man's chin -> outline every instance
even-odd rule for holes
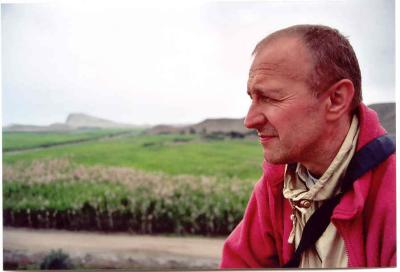
[[[279,155],[275,153],[276,154],[269,152],[271,151],[265,151],[264,149],[264,157],[265,161],[271,164],[284,164],[288,163],[288,160],[283,156],[279,156]]]

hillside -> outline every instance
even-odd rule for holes
[[[185,127],[181,127],[170,125],[157,125],[153,127],[152,127],[145,131],[145,134],[157,135],[162,134],[183,134],[187,133],[187,129]]]
[[[70,131],[73,129],[67,125],[57,123],[59,124],[54,124],[47,126],[23,125],[25,124],[14,124],[4,127],[3,128],[3,132],[36,132],[57,131],[62,132],[66,131]]]
[[[132,127],[132,125],[125,124],[119,123],[109,120],[100,118],[85,114],[81,113],[71,113],[73,114],[69,114],[65,123],[69,126],[73,128],[117,128]]]
[[[184,126],[180,125],[167,125],[161,124],[150,128],[145,131],[146,134],[154,135],[163,134],[204,134],[208,135],[213,134],[220,134],[246,136],[255,134],[253,133],[255,132],[244,127],[244,118],[237,119],[233,118],[218,118],[214,119],[206,119],[199,123]],[[112,128],[132,128],[139,127],[134,125],[121,123],[81,113],[73,113],[69,115],[64,123],[56,123],[46,126],[41,126],[14,124],[3,128],[3,131],[29,131],[33,132],[52,131],[72,131],[77,129]],[[395,107],[395,103],[375,103],[368,106],[377,112],[384,128],[391,134],[395,134],[395,120],[396,116]]]
[[[50,131],[55,132],[72,131],[74,130],[91,129],[132,128],[136,128],[140,126],[120,123],[105,119],[92,116],[87,114],[79,113],[73,113],[68,115],[67,120],[63,123],[55,123],[45,126],[26,125],[20,124],[13,124],[9,126],[3,127],[3,131],[10,132],[48,132]]]
[[[243,123],[245,118],[238,119],[230,118],[217,118],[215,119],[206,119],[199,123],[191,125],[183,126],[163,125],[159,125],[151,128],[145,131],[146,134],[154,135],[161,134],[173,134],[177,133],[182,134],[192,134],[213,135],[217,134],[228,135],[234,137],[243,137],[254,134],[254,131],[246,128]]]
[[[210,133],[221,132],[226,133],[233,132],[244,133],[248,133],[250,130],[245,127],[244,124],[244,118],[238,119],[225,118],[222,118],[218,119],[207,119],[197,124],[190,126],[189,129],[192,129],[196,131],[196,133]]]
[[[395,103],[379,103],[375,104],[372,104],[368,106],[377,112],[382,125],[387,131],[390,134],[396,134],[396,107]]]
[[[200,134],[207,134],[205,135],[214,134],[237,135],[246,136],[254,134],[254,130],[247,129],[244,125],[244,118],[237,119],[229,118],[220,118],[216,119],[208,119],[196,124],[185,126],[159,125],[151,128],[146,131],[147,134],[173,134],[177,133],[184,134],[191,134],[195,133]],[[396,116],[395,107],[395,103],[375,103],[368,106],[377,112],[383,127],[391,134],[395,134],[395,120]]]

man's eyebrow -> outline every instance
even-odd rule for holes
[[[282,88],[262,88],[258,86],[253,86],[253,89],[247,88],[247,93],[250,97],[253,94],[262,94],[262,95],[274,93],[280,93],[282,92]]]

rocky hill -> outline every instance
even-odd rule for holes
[[[151,134],[171,134],[175,133],[186,134],[190,134],[195,133],[208,135],[213,134],[218,134],[243,137],[254,135],[254,130],[250,130],[244,127],[244,118],[237,119],[227,118],[220,118],[218,119],[207,119],[199,123],[191,125],[178,127],[179,126],[167,125],[158,125],[147,130],[146,133]],[[390,134],[395,134],[395,103],[376,103],[368,106],[377,112],[383,126]]]
[[[245,127],[244,124],[244,118],[238,119],[225,118],[222,118],[218,119],[207,119],[197,124],[188,127],[189,131],[191,129],[195,131],[197,133],[214,133],[219,132],[226,133],[233,132],[244,133],[248,133],[250,130]]]
[[[121,128],[133,128],[138,126],[127,124],[120,123],[109,120],[96,117],[87,114],[79,113],[73,113],[68,115],[67,120],[63,123],[54,123],[47,126],[38,126],[30,125],[14,124],[3,128],[3,131],[18,131],[33,132],[56,131],[70,131],[80,129],[98,129]]]
[[[181,127],[170,125],[157,125],[153,127],[152,127],[145,131],[146,134],[156,135],[161,134],[183,134],[188,133],[188,129],[187,131],[186,127]]]
[[[247,129],[244,125],[244,118],[237,119],[231,118],[218,118],[214,119],[207,119],[199,123],[191,125],[183,126],[163,125],[159,125],[151,128],[145,131],[145,133],[150,134],[172,134],[176,133],[183,134],[191,134],[214,135],[222,135],[240,138],[255,134],[256,133],[252,130]]]
[[[132,125],[125,124],[119,123],[109,120],[96,117],[81,113],[71,113],[73,114],[69,114],[65,123],[67,125],[73,128],[117,128],[132,127]]]
[[[231,118],[218,118],[216,119],[207,119],[199,123],[185,126],[171,125],[158,125],[148,129],[145,133],[150,134],[171,134],[175,133],[184,134],[203,134],[207,135],[216,134],[229,135],[235,137],[243,137],[255,134],[254,130],[250,130],[244,127],[244,118],[237,119]],[[138,126],[120,123],[108,120],[81,113],[72,113],[67,118],[65,123],[55,123],[48,126],[43,126],[23,125],[17,124],[8,126],[3,128],[3,131],[69,131],[79,129],[106,128],[132,128]],[[384,128],[391,134],[395,134],[396,129],[395,124],[396,115],[395,108],[395,103],[379,103],[369,105],[369,107],[375,110],[378,114]]]

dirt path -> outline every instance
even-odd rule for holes
[[[81,267],[96,268],[163,268],[167,269],[174,268],[217,268],[224,239],[210,238],[173,237],[138,235],[132,235],[124,233],[110,234],[87,232],[76,232],[53,230],[37,230],[6,227],[3,232],[3,254],[4,262],[25,264],[38,263],[51,249],[60,249],[69,254],[74,263]]]

